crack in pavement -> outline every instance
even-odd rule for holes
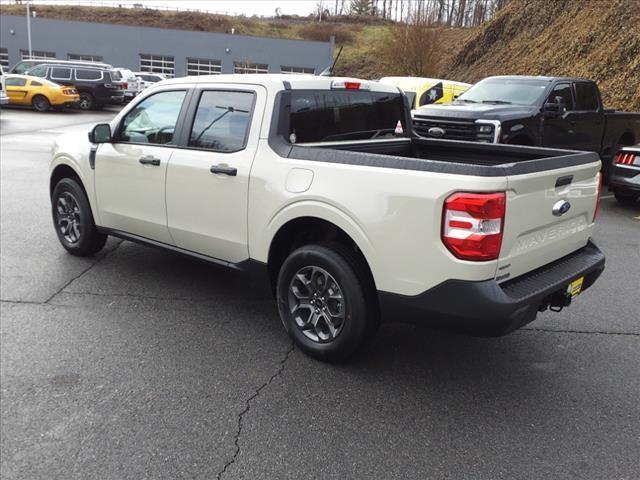
[[[275,379],[281,375],[284,370],[285,364],[288,360],[295,347],[292,343],[285,354],[283,359],[279,362],[279,366],[277,370],[268,380],[255,390],[253,394],[247,399],[244,410],[240,412],[237,418],[237,429],[234,438],[235,451],[233,455],[223,466],[216,476],[216,480],[220,480],[230,466],[235,462],[241,451],[239,441],[242,433],[244,416],[250,411],[252,401],[259,396],[261,392],[271,384]]]
[[[612,332],[593,330],[592,331],[586,330],[559,329],[538,328],[529,327],[523,327],[519,330],[543,332],[560,333],[587,334],[602,335],[627,336],[640,336],[640,333],[630,332]]]
[[[123,241],[121,240],[111,249],[106,251],[101,254],[89,265],[78,274],[73,277],[68,281],[59,289],[55,292],[46,300],[42,304],[48,304],[58,295],[72,283],[81,277],[90,270],[112,253],[119,248]]]

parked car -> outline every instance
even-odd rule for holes
[[[607,179],[613,156],[621,146],[634,145],[640,138],[640,113],[627,113],[604,109],[596,82],[577,78],[521,76],[499,76],[486,78],[474,85],[451,104],[423,106],[413,112],[414,129],[420,135],[426,137],[521,145],[531,145],[597,152],[602,160],[604,172]]]
[[[135,72],[136,77],[141,81],[141,89],[143,90],[161,81],[166,80],[166,77],[163,75],[158,73],[144,72]]]
[[[123,68],[115,68],[121,74],[124,89],[125,101],[129,101],[135,98],[142,89],[140,80],[138,78],[131,70]]]
[[[76,66],[83,67],[90,66],[92,67],[109,69],[113,68],[110,64],[98,62],[59,60],[54,58],[47,58],[45,59],[29,59],[23,60],[15,64],[11,69],[9,73],[16,74],[24,74],[29,70],[41,64],[52,64],[68,66]]]
[[[414,109],[424,105],[447,103],[452,101],[467,90],[472,85],[466,83],[447,80],[418,77],[401,77],[393,76],[380,78],[379,82],[388,85],[392,85],[400,88],[407,97],[411,108]]]
[[[502,335],[534,320],[539,310],[565,308],[597,279],[604,267],[604,256],[591,240],[598,206],[600,161],[595,153],[413,138],[406,100],[396,87],[361,80],[301,75],[258,75],[222,75],[168,80],[146,90],[109,123],[96,125],[88,135],[68,134],[54,142],[50,181],[53,220],[61,245],[73,255],[88,256],[102,249],[109,235],[160,247],[231,268],[263,272],[273,287],[282,323],[296,344],[308,354],[327,360],[343,360],[373,335],[380,319],[411,321],[483,335]]]
[[[622,149],[616,154],[612,169],[609,185],[609,188],[614,192],[616,200],[621,203],[632,205],[636,203],[640,197],[640,144],[630,147],[626,147]]]
[[[9,104],[9,98],[6,91],[5,84],[5,74],[3,69],[1,65],[0,66],[0,106],[3,106]]]
[[[61,109],[76,106],[79,104],[80,97],[75,87],[71,86],[63,86],[43,78],[24,75],[6,75],[6,81],[7,94],[12,105],[31,106],[36,110],[40,112],[48,111],[52,107],[57,109]]]
[[[63,82],[69,85],[73,85],[78,91],[80,96],[79,107],[84,110],[89,110],[111,104],[118,105],[124,102],[125,89],[120,72],[116,70],[93,67],[65,66],[59,65],[41,64],[28,71],[29,75],[40,77],[56,82]]]

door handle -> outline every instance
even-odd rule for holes
[[[215,174],[219,174],[218,173],[227,175],[232,176],[236,176],[237,174],[237,168],[221,165],[214,165],[210,167],[210,172]]]
[[[159,166],[160,164],[160,159],[157,158],[149,155],[150,156],[144,156],[139,159],[139,163],[145,165]]]

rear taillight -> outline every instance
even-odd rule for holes
[[[598,172],[598,179],[597,196],[596,205],[593,218],[591,223],[595,222],[596,219],[598,215],[600,206],[600,199],[602,188],[602,173]]]
[[[123,89],[126,89],[124,90],[128,89],[128,84],[127,82],[123,82],[122,85]]]
[[[616,164],[627,165],[632,165],[636,164],[640,165],[640,158],[634,153],[621,151],[616,154],[615,161]]]
[[[463,260],[484,261],[497,259],[500,252],[503,234],[506,200],[505,192],[485,193],[473,193],[459,192],[451,195],[444,202],[441,237],[444,244],[454,256]]]

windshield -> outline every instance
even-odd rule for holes
[[[289,132],[289,142],[296,143],[347,140],[357,140],[396,136],[395,131],[399,121],[402,127],[402,132],[406,131],[404,104],[404,99],[400,93],[390,93],[363,91],[328,90],[292,90],[291,97]]]
[[[469,88],[468,90],[458,97],[457,101],[465,103],[489,103],[504,104],[533,105],[537,104],[539,99],[543,96],[546,89],[550,83],[545,80],[512,79],[504,78],[490,78],[481,81]]]

